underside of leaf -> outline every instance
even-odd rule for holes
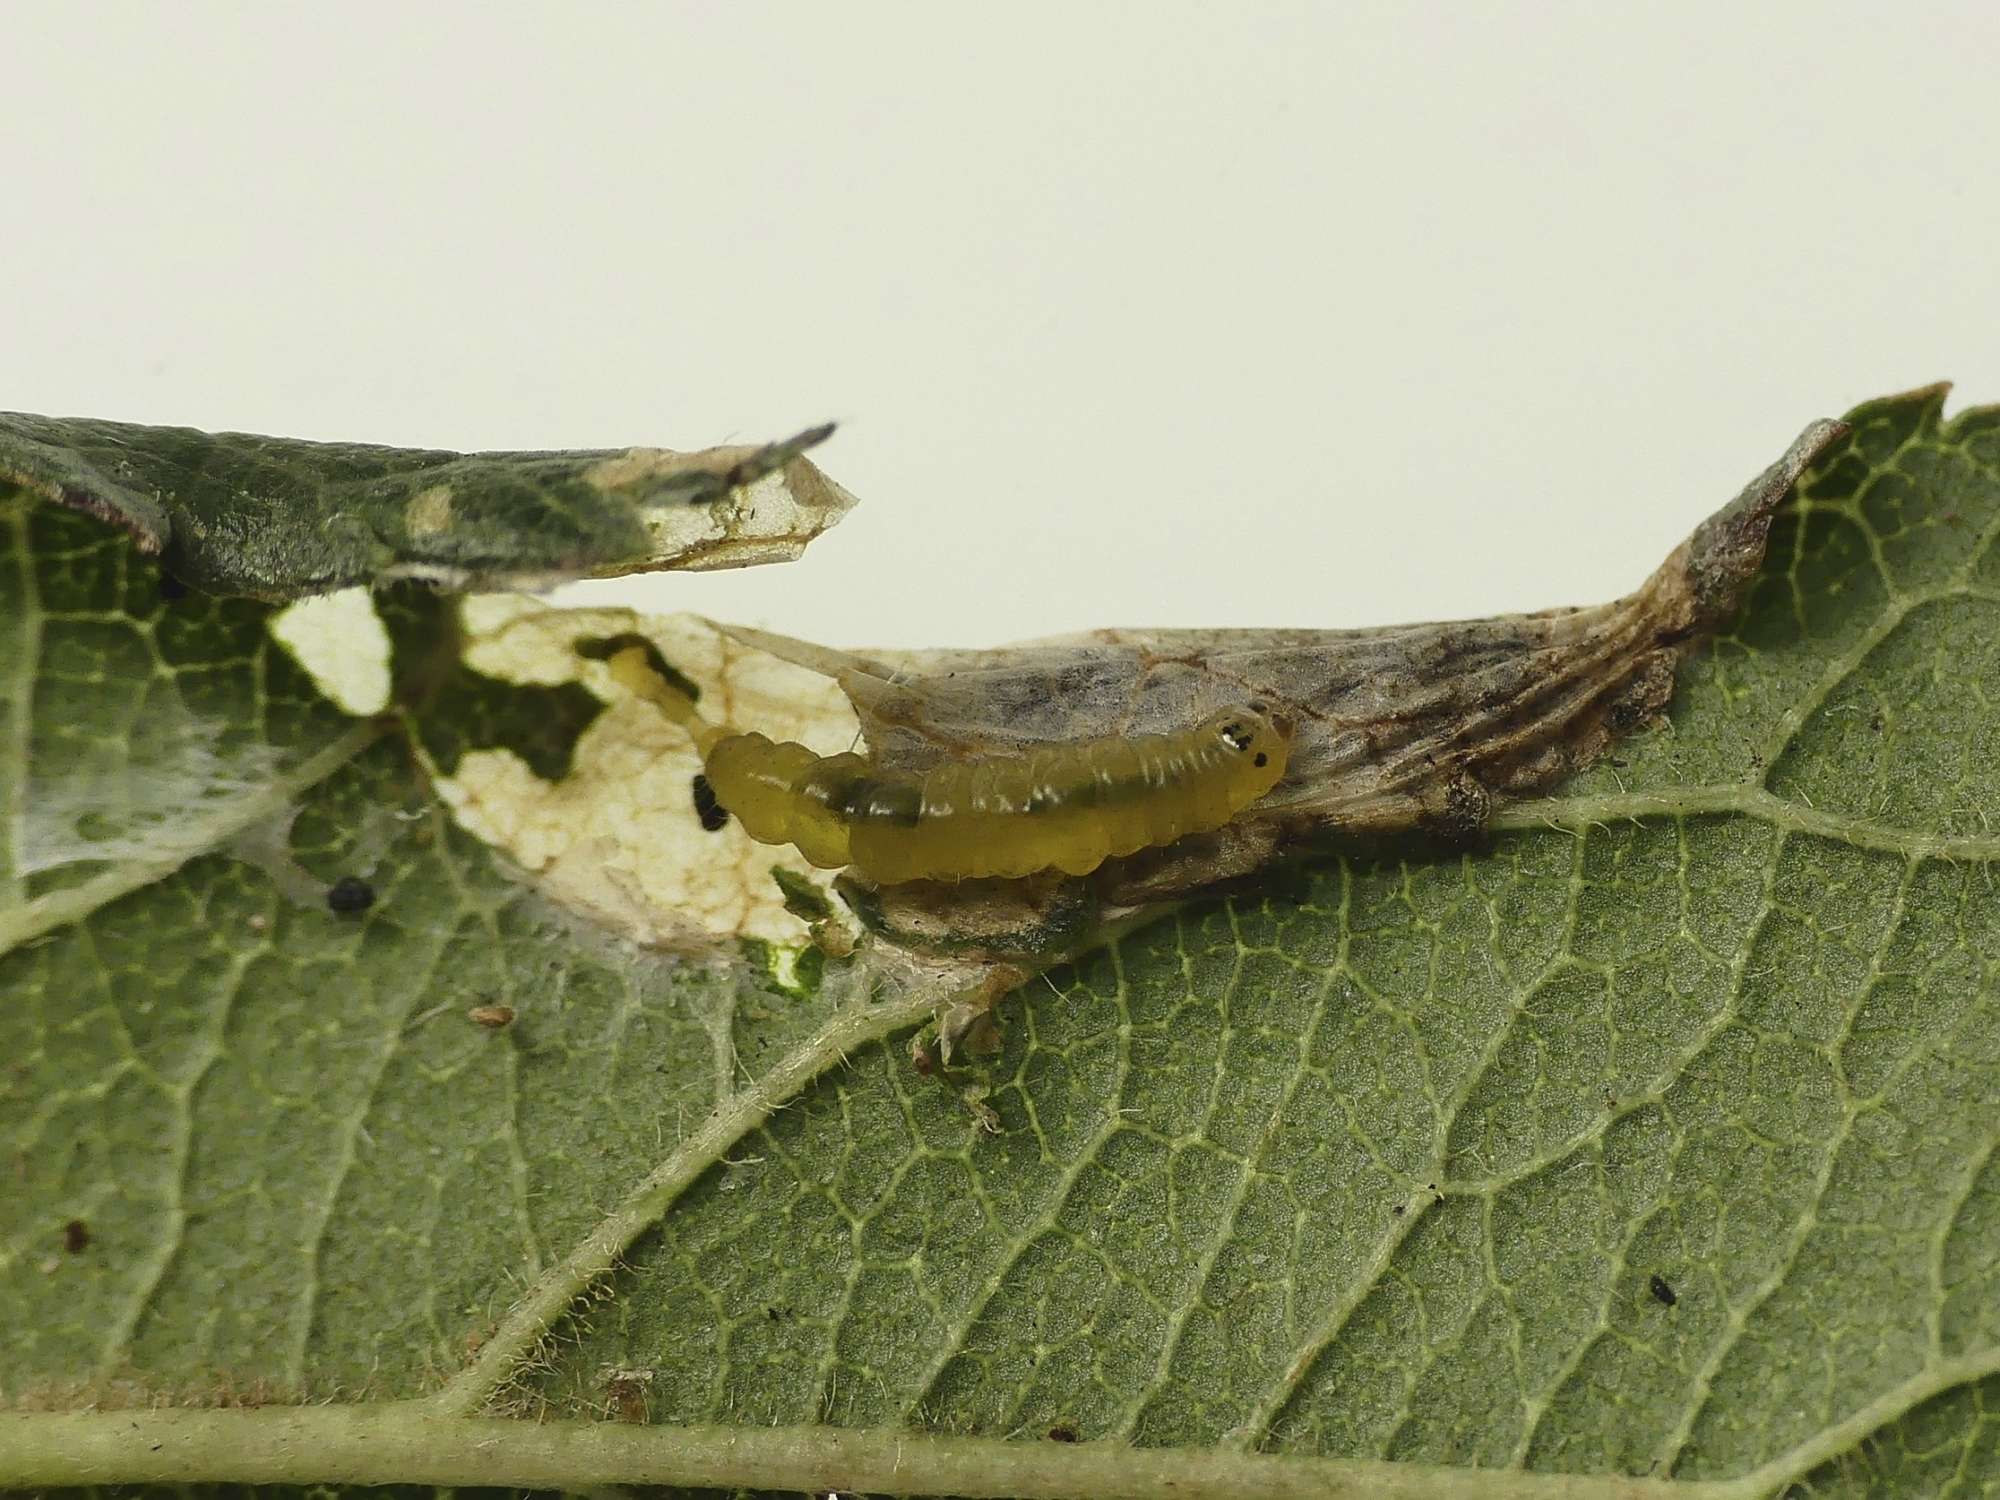
[[[998,1053],[928,1077],[911,1065],[910,1035],[977,970],[907,958],[899,971],[810,948],[797,890],[715,918],[759,940],[684,955],[658,911],[683,901],[633,842],[585,887],[632,886],[649,930],[559,896],[551,870],[657,806],[682,824],[649,839],[668,863],[735,837],[702,831],[685,748],[573,662],[571,625],[510,605],[464,623],[468,652],[435,662],[407,623],[399,681],[440,685],[464,669],[495,683],[453,714],[493,721],[446,752],[408,722],[352,721],[318,700],[254,604],[162,595],[158,568],[125,532],[21,490],[1,502],[0,1168],[10,1183],[0,1218],[0,1480],[383,1480],[590,1487],[614,1480],[968,1494],[1285,1493],[1334,1482],[1447,1494],[1906,1495],[2000,1480],[2000,1019],[1996,716],[2000,693],[2000,411],[1944,416],[1941,388],[1866,404],[1767,515],[1765,554],[1723,520],[1684,558],[1692,599],[1742,596],[1679,666],[1664,723],[1634,730],[1572,778],[1496,802],[1485,840],[1345,849],[1124,931],[1004,1000]],[[857,719],[837,683],[696,626],[639,623],[723,716],[845,749]],[[530,771],[507,720],[575,679],[601,704],[570,747],[578,801]],[[515,820],[507,859],[467,832],[479,808]],[[162,1405],[121,1427],[66,1412]],[[262,1416],[183,1407],[330,1402]],[[1308,1472],[1263,1457],[1394,1465]]]

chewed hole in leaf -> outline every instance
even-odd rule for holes
[[[271,633],[291,654],[327,698],[348,713],[363,717],[386,709],[390,696],[390,641],[368,590],[355,588],[298,601],[278,612],[270,622]]]
[[[694,616],[645,621],[627,611],[555,610],[523,597],[491,596],[468,601],[463,611],[466,667],[499,681],[548,686],[581,682],[604,701],[603,711],[575,742],[568,773],[554,782],[537,776],[517,754],[501,749],[467,750],[438,786],[460,823],[523,866],[549,898],[640,942],[693,951],[741,936],[794,947],[806,941],[806,924],[789,912],[772,870],[823,888],[831,877],[804,865],[791,850],[753,844],[732,821],[706,818],[691,789],[702,765],[684,731],[618,687],[603,664],[578,655],[576,642],[641,632],[719,715],[832,754],[853,744],[857,723],[838,687],[822,675],[734,642]]]

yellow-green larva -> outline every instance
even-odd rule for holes
[[[614,678],[689,730],[715,799],[758,843],[794,845],[810,863],[825,868],[850,866],[879,883],[1023,876],[1050,869],[1081,876],[1113,858],[1223,826],[1273,788],[1285,771],[1291,731],[1261,703],[1226,708],[1177,733],[1103,737],[939,764],[921,773],[887,772],[857,753],[821,757],[805,746],[714,724],[702,718],[689,697],[652,667],[648,647],[631,643],[606,654]]]

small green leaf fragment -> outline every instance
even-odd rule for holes
[[[782,893],[784,909],[794,916],[809,923],[827,920],[833,916],[833,909],[822,887],[807,877],[783,866],[776,866],[771,872],[774,881]]]

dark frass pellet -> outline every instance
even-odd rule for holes
[[[1676,1305],[1678,1298],[1676,1291],[1661,1275],[1655,1273],[1650,1276],[1649,1290],[1654,1299],[1664,1306],[1669,1307]]]
[[[87,1249],[91,1241],[91,1236],[87,1224],[82,1219],[70,1219],[64,1226],[64,1247],[69,1254],[78,1254]]]
[[[372,885],[358,877],[350,875],[337,879],[327,892],[326,901],[330,910],[338,914],[356,914],[367,910],[376,901],[376,893]]]
[[[720,831],[727,823],[729,814],[720,804],[712,786],[705,775],[698,773],[692,778],[692,792],[693,804],[702,827],[708,832]]]

